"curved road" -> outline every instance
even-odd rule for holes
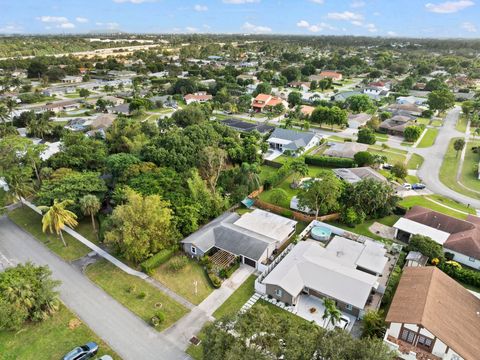
[[[428,189],[435,193],[445,196],[465,204],[468,204],[476,209],[480,209],[480,200],[474,199],[459,193],[449,188],[442,183],[439,178],[440,169],[442,164],[444,155],[447,152],[448,146],[452,138],[465,136],[465,134],[456,130],[455,126],[461,112],[461,108],[457,106],[449,111],[446,116],[443,125],[440,129],[434,145],[428,148],[417,148],[413,151],[423,156],[425,160],[423,164],[417,172],[417,176],[427,185]]]

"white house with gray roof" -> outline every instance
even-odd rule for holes
[[[293,130],[288,129],[276,128],[272,133],[267,141],[269,144],[271,149],[277,150],[283,153],[288,150],[295,154],[299,155],[310,149],[315,146],[319,145],[321,138],[317,135],[311,132],[304,132]]]
[[[200,257],[216,249],[225,251],[241,258],[242,263],[258,268],[262,263],[265,264],[268,260],[295,232],[297,222],[293,220],[259,209],[255,209],[252,213],[247,213],[241,216],[236,213],[226,212],[216,219],[202,228],[181,241],[184,251],[191,256]]]

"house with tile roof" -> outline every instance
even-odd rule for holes
[[[191,104],[192,103],[203,103],[212,100],[212,95],[208,94],[205,92],[197,92],[192,94],[188,94],[184,96],[184,99],[187,105]]]
[[[399,359],[438,360],[479,360],[480,348],[480,299],[436,267],[406,267],[401,278],[386,318],[388,327],[384,339],[385,343],[396,352]]]
[[[480,269],[480,218],[469,214],[465,220],[458,219],[420,206],[413,206],[408,212],[393,225],[395,232],[395,237],[401,241],[408,242],[412,236],[417,234],[430,237],[433,240],[443,246],[445,252],[450,252],[453,256],[453,260],[473,268]]]
[[[277,105],[281,104],[286,108],[288,108],[288,102],[278,97],[268,94],[258,94],[253,100],[252,105],[252,109],[256,112],[261,112],[266,109],[268,108],[272,108]]]

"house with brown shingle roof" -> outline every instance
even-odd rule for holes
[[[401,278],[386,318],[388,326],[384,340],[388,346],[398,351],[398,358],[402,359],[457,360],[478,360],[480,353],[480,300],[466,289],[436,267],[406,267]]]
[[[384,132],[391,135],[403,136],[405,129],[409,126],[414,124],[410,117],[401,115],[396,115],[391,118],[384,120],[379,126],[379,131]]]
[[[411,236],[417,234],[427,236],[443,246],[445,252],[453,253],[453,260],[473,268],[480,269],[480,218],[469,214],[465,220],[458,219],[420,206],[413,206],[408,212],[393,225],[396,231],[395,235],[397,239],[408,242]]]

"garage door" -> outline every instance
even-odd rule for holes
[[[255,268],[256,268],[256,261],[253,260],[246,257],[243,257],[243,260],[244,264],[251,266]]]

